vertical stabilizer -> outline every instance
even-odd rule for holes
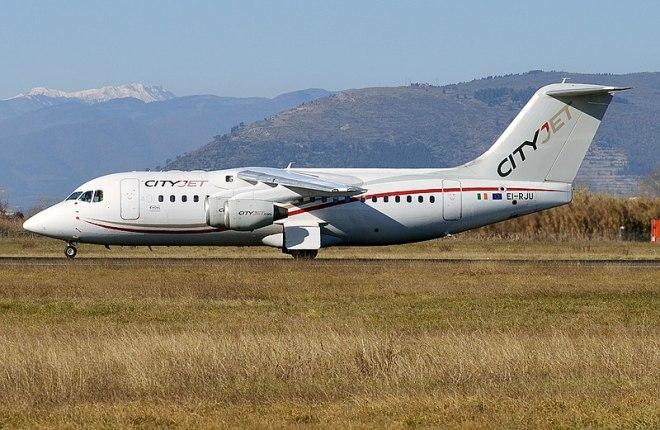
[[[569,183],[573,181],[612,98],[611,92],[628,89],[624,88],[595,85],[561,83],[549,85],[539,89],[489,150],[479,157],[463,166],[476,177],[526,181],[549,181]]]

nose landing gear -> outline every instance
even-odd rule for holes
[[[75,246],[71,243],[70,243],[65,247],[65,251],[64,252],[67,258],[73,259],[77,254],[77,250]]]
[[[317,256],[318,252],[318,250],[288,250],[290,251],[285,251],[289,254],[295,259],[293,260],[312,260]]]

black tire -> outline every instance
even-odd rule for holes
[[[76,247],[72,245],[68,245],[65,249],[64,254],[65,252],[65,256],[71,259],[75,258],[76,254],[77,256],[77,251]]]
[[[289,251],[289,253],[294,259],[295,260],[305,260],[309,261],[314,259],[317,255],[318,254],[318,250],[298,250],[296,251]]]

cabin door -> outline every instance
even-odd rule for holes
[[[121,218],[127,220],[133,220],[138,219],[140,214],[139,191],[139,180],[131,178],[132,179],[125,179],[121,180],[120,185],[121,190],[120,193],[120,208]]]
[[[442,180],[443,188],[443,216],[444,220],[451,221],[460,220],[462,216],[462,193],[461,182],[457,180]]]

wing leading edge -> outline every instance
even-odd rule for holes
[[[237,172],[237,176],[241,179],[254,183],[259,182],[272,185],[280,185],[289,188],[295,188],[330,194],[350,195],[364,193],[365,189],[359,187],[351,184],[328,179],[305,173],[291,171],[287,169],[267,168],[251,168]]]

